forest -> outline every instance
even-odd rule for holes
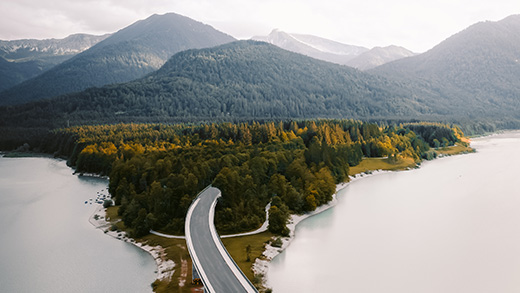
[[[239,41],[208,49],[182,51],[172,56],[166,64],[158,70],[142,78],[129,82],[104,86],[15,106],[0,107],[0,126],[47,126],[51,128],[64,127],[69,121],[73,126],[94,123],[147,122],[229,121],[235,119],[303,119],[348,117],[359,119],[377,118],[386,119],[398,118],[409,119],[417,118],[428,119],[438,118],[432,109],[414,100],[414,96],[428,97],[429,93],[410,84],[393,82],[381,77],[369,75],[348,67],[329,63],[286,51],[266,43],[250,41]]]
[[[485,113],[472,102],[465,103],[464,109],[453,108],[453,102],[436,96],[436,91],[423,85],[401,81],[394,81],[378,76],[367,74],[350,68],[321,61],[286,51],[265,43],[249,41],[239,41],[217,47],[199,50],[188,50],[176,54],[160,69],[140,79],[120,84],[114,84],[19,105],[0,107],[0,150],[12,150],[26,143],[35,148],[49,130],[76,125],[131,123],[162,123],[241,122],[323,118],[336,119],[346,117],[390,124],[398,124],[403,121],[431,121],[455,123],[463,128],[464,132],[471,135],[520,127],[518,118],[512,118],[507,112],[514,111],[514,107],[506,107],[503,112],[493,117],[482,115],[468,117],[460,113]]]
[[[183,234],[185,214],[192,201],[202,189],[211,184],[223,192],[217,208],[215,220],[218,231],[223,234],[253,230],[261,226],[265,218],[265,206],[270,203],[269,231],[283,235],[288,233],[286,222],[291,213],[299,214],[311,211],[331,200],[337,184],[349,180],[349,167],[357,165],[365,157],[413,158],[417,162],[435,157],[431,147],[448,146],[460,141],[463,134],[459,128],[437,123],[426,123],[386,125],[349,120],[303,120],[274,122],[183,124],[122,124],[72,127],[53,131],[41,143],[40,148],[57,156],[67,156],[69,165],[74,166],[79,173],[94,173],[110,176],[109,190],[119,208],[118,212],[134,237],[146,235],[150,229],[176,234]]]

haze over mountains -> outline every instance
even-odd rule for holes
[[[89,35],[85,34],[75,34],[62,39],[51,39],[41,40],[29,39],[9,41],[4,41],[0,40],[0,91],[7,89],[30,78],[34,77],[55,66],[88,49],[109,36],[108,34],[100,36]]]
[[[427,52],[416,56],[399,60],[386,64],[374,69],[369,72],[397,80],[416,83],[430,88],[437,93],[440,98],[437,103],[448,104],[461,115],[473,119],[487,117],[520,118],[520,15],[514,15],[497,22],[490,21],[477,23],[447,39]]]
[[[348,61],[344,64],[361,70],[367,70],[385,64],[389,62],[416,55],[416,54],[409,50],[399,46],[392,45],[385,47],[375,47],[363,53]]]
[[[209,26],[180,15],[172,13],[162,15],[154,15],[144,20],[139,21],[113,34],[89,49],[40,75],[8,90],[0,94],[0,104],[19,104],[37,99],[41,99],[82,90],[89,87],[128,81],[141,77],[161,67],[173,54],[186,49],[210,47],[233,41],[233,37],[218,31]]]
[[[256,36],[251,39],[270,43],[287,50],[309,56],[314,58],[339,64],[346,65],[363,70],[367,70],[391,61],[415,55],[414,53],[402,47],[395,46],[381,47],[376,47],[370,50],[364,47],[344,44],[319,37],[310,35],[298,34],[292,34],[274,29],[268,36]]]
[[[500,127],[520,127],[520,71],[518,63],[520,48],[520,16],[512,16],[501,21],[479,23],[451,37],[426,53],[397,60],[364,72],[348,67],[318,60],[262,42],[240,41],[205,49],[193,49],[177,53],[158,70],[138,79],[126,83],[109,85],[33,103],[0,109],[0,127],[29,126],[63,127],[69,123],[78,124],[82,123],[211,121],[259,119],[347,118],[389,120],[423,120],[465,123],[486,123]],[[80,61],[101,52],[123,51],[131,47],[132,56],[161,55],[154,51],[159,45],[151,49],[138,42],[139,46],[127,40],[136,35],[150,43],[157,40],[156,15],[115,34],[56,68],[93,69],[93,73],[104,73],[107,67],[117,74],[123,74],[127,64],[140,64],[144,68],[144,57],[134,58],[110,57],[115,62],[103,67],[88,66]],[[289,44],[297,47],[301,44],[332,54],[349,56],[353,60],[380,48],[371,50],[340,44],[329,47],[330,41],[312,36],[295,36],[304,42],[292,42],[296,38],[277,31],[280,40],[290,40]],[[193,25],[181,28],[176,27],[175,39],[187,31],[184,36],[205,39],[208,34],[192,32]],[[215,37],[214,42],[228,43],[233,38],[197,23]],[[79,78],[72,76],[70,80],[59,79],[66,83],[77,82]],[[152,57],[146,64],[151,64],[159,57]],[[50,78],[45,85],[57,85]],[[401,51],[395,46],[387,49]],[[165,44],[170,39],[161,39]]]

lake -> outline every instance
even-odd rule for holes
[[[90,199],[95,199],[98,193],[107,194],[108,181],[104,179],[72,175],[73,170],[65,165],[65,161],[47,158],[2,158],[0,160],[0,237],[1,241],[0,258],[0,291],[5,292],[152,292],[150,284],[155,280],[156,266],[152,256],[131,244],[120,241],[106,235],[100,230],[93,227],[88,220],[95,210],[96,204],[90,204]]]
[[[296,237],[287,249],[273,260],[269,266],[268,281],[274,292],[425,292],[472,292],[520,292],[520,132],[510,132],[472,140],[472,146],[477,149],[476,153],[443,158],[423,163],[420,169],[380,174],[354,181],[338,193],[338,203],[335,207],[302,222],[296,227]]]

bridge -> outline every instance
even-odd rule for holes
[[[185,224],[185,231],[188,250],[192,259],[193,269],[194,276],[199,276],[204,286],[205,292],[258,292],[256,289],[239,268],[228,253],[222,243],[214,225],[214,214],[217,201],[221,194],[220,190],[214,187],[209,186],[198,195],[191,205],[187,213]]]

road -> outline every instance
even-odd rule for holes
[[[209,187],[202,192],[192,204],[188,211],[186,219],[186,239],[190,255],[195,266],[203,282],[207,292],[258,292],[236,265],[225,249],[214,227],[214,211],[217,201],[221,194],[219,189],[213,187]]]

